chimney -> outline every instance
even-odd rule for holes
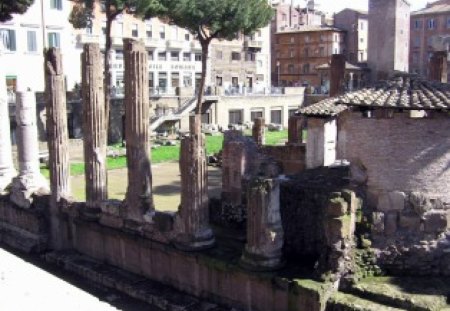
[[[345,59],[344,55],[340,54],[333,54],[331,59],[330,72],[330,97],[333,97],[343,93],[344,89],[345,81]]]
[[[430,59],[430,61],[429,68],[430,66],[429,75],[429,79],[433,81],[439,81],[437,82],[447,83],[448,78],[447,67],[447,52],[445,51],[438,51],[433,53]]]

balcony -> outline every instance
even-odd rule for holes
[[[78,34],[77,37],[77,41],[79,44],[94,43],[100,43],[100,36],[96,35],[88,34]]]
[[[263,42],[261,41],[256,40],[252,40],[246,39],[244,42],[244,48],[246,49],[259,50],[259,52],[262,48],[262,46]]]
[[[159,39],[150,37],[147,37],[145,41],[145,46],[151,48],[156,48],[160,46],[161,45],[161,41]]]
[[[185,41],[173,40],[167,40],[167,48],[170,49],[176,49],[180,50],[183,49]]]
[[[111,40],[113,46],[123,46],[123,37],[121,37],[115,36],[117,37],[112,37]]]

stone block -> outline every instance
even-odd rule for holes
[[[342,192],[342,196],[349,205],[350,211],[351,213],[355,213],[358,208],[359,202],[358,198],[356,196],[355,192],[354,192],[350,190],[343,190]]]
[[[374,233],[381,234],[383,234],[385,230],[385,214],[381,212],[375,212],[372,214],[373,224],[373,229]]]
[[[432,211],[424,214],[423,218],[424,224],[424,231],[427,233],[440,233],[446,231],[449,225],[448,222],[448,213],[444,211]]]
[[[399,224],[400,228],[405,229],[412,231],[419,231],[420,227],[420,217],[415,214],[405,213],[401,213],[399,219]]]
[[[409,196],[409,202],[415,212],[421,215],[432,209],[433,209],[433,205],[429,198],[424,194],[419,192],[411,192]]]
[[[390,236],[396,233],[397,230],[398,214],[397,212],[387,212],[389,213],[385,213],[384,220],[385,218],[384,228],[384,232],[386,236]]]
[[[345,215],[348,209],[348,205],[346,201],[345,201],[341,198],[334,198],[329,201],[328,208],[328,215],[332,217],[339,217]]]
[[[405,200],[406,196],[404,192],[396,191],[392,191],[394,192],[381,193],[378,199],[377,210],[382,212],[395,211],[401,211],[404,209],[405,205]]]

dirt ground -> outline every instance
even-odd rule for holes
[[[166,162],[152,165],[154,202],[156,209],[162,211],[176,211],[180,203],[180,191],[181,186],[179,168],[178,162]],[[109,198],[122,200],[125,196],[127,184],[127,169],[117,169],[108,171],[108,186]],[[210,197],[220,197],[221,187],[221,170],[214,167],[209,167],[208,172],[208,187]],[[84,175],[71,177],[72,192],[77,200],[85,200],[85,186]]]

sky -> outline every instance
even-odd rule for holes
[[[346,8],[351,8],[363,10],[368,10],[368,0],[315,0],[319,5],[319,10],[332,13],[334,12],[338,12]],[[411,10],[414,11],[419,9],[424,8],[427,2],[433,2],[433,0],[409,0],[411,6]],[[292,0],[304,7],[306,0]]]

